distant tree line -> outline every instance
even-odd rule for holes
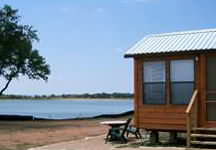
[[[88,99],[99,98],[97,99],[102,98],[120,98],[118,99],[123,98],[121,99],[129,98],[133,98],[133,94],[131,93],[106,93],[102,92],[104,93],[97,93],[91,94],[87,93],[81,94],[64,94],[58,95],[54,94],[48,95],[37,95],[33,96],[19,95],[4,95],[0,96],[0,99],[60,99],[64,98],[62,99],[79,98],[90,98]]]

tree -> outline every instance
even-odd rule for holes
[[[17,15],[18,10],[12,9],[9,5],[5,5],[4,7],[0,9],[0,78],[2,78],[6,81],[0,90],[0,96],[7,89],[12,80],[17,78],[22,75],[28,76],[29,79],[38,79],[36,80],[42,79],[46,81],[48,80],[48,76],[50,73],[50,67],[46,62],[44,57],[40,56],[38,50],[34,49],[32,45],[34,41],[40,41],[37,35],[37,31],[33,29],[33,27],[29,25],[22,25],[20,22],[21,17]]]

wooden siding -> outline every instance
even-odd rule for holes
[[[139,68],[138,67],[139,62],[137,58],[135,61],[134,59],[134,92],[135,90],[134,95],[134,124],[136,125],[140,124],[139,123],[138,117],[139,119],[138,111],[139,107],[138,109],[138,105],[139,97],[138,92],[135,92],[139,90],[138,84],[139,86],[139,80],[141,80],[137,77],[139,77],[138,72]]]
[[[205,126],[206,124],[206,114],[205,116],[206,112],[206,57],[203,53],[201,56],[200,54],[199,61],[200,72],[199,75],[200,78],[198,90],[199,92],[199,97],[200,97],[198,102],[199,104],[198,121],[198,125],[201,126]]]
[[[185,113],[186,107],[184,106],[175,107],[170,105],[171,106],[161,106],[155,107],[147,106],[139,107],[138,114],[139,114],[139,118],[138,127],[143,128],[149,129],[166,130],[174,129],[175,130],[186,130],[186,115]]]
[[[143,128],[151,130],[171,130],[186,131],[186,115],[185,110],[186,112],[187,105],[178,105],[170,104],[170,99],[167,100],[168,104],[162,105],[155,105],[143,104],[143,80],[144,76],[143,71],[143,64],[144,60],[149,60],[141,57],[136,57],[134,62],[135,66],[134,69],[135,80],[134,84],[135,96],[135,121],[136,119],[135,125],[140,128]],[[189,57],[187,56],[169,56],[166,58],[154,58],[152,59],[157,60],[176,59],[182,59],[193,58],[196,56],[192,55],[194,56],[189,55]],[[169,91],[165,94],[170,95]],[[171,85],[167,85],[165,86],[169,86]],[[167,79],[167,74],[166,77]]]
[[[161,60],[187,59],[193,58],[195,61],[195,88],[199,91],[198,96],[198,127],[216,127],[216,121],[207,121],[207,110],[206,104],[207,102],[206,97],[207,93],[206,86],[206,57],[211,56],[216,56],[215,50],[211,52],[205,53],[199,52],[201,53],[184,53],[173,55],[175,54],[169,55],[166,54],[162,55],[147,55],[149,56],[142,55],[134,57],[134,87],[135,95],[134,99],[135,109],[135,125],[140,128],[143,128],[151,130],[171,130],[186,131],[186,115],[185,110],[186,112],[187,105],[176,105],[170,104],[171,100],[169,95],[171,95],[170,91],[166,91],[166,98],[167,105],[147,105],[143,104],[143,80],[144,76],[143,71],[143,65],[144,61]],[[166,62],[166,69],[168,72],[166,72],[166,81],[170,81],[168,73],[170,70],[169,66]],[[170,88],[170,84],[166,84],[166,88]]]

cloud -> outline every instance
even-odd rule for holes
[[[100,7],[96,9],[97,14],[98,13],[102,13],[105,12],[105,9]]]

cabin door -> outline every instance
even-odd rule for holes
[[[207,122],[216,123],[216,56],[207,56],[206,65],[206,118]]]

